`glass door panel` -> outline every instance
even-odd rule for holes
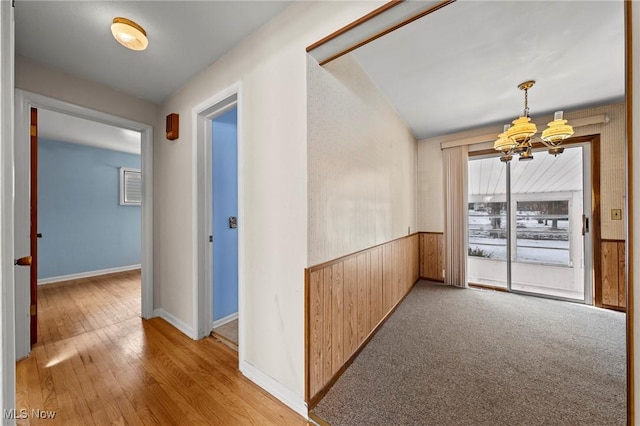
[[[540,294],[555,297],[584,300],[584,250],[582,232],[583,198],[583,147],[565,148],[564,154],[555,157],[545,152],[536,152],[534,160],[527,162],[513,161],[511,167],[512,196],[511,211],[512,236],[511,290]]]
[[[515,253],[517,262],[546,265],[571,266],[569,237],[570,219],[569,212],[570,200],[546,200],[542,199],[534,201],[516,201],[516,248]]]
[[[468,179],[468,255],[467,259],[468,279],[469,283],[503,288],[507,288],[507,238],[508,212],[506,200],[506,166],[495,158],[469,160]]]

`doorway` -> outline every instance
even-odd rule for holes
[[[125,305],[126,316],[140,317],[140,257],[141,227],[140,133],[39,108],[37,140],[31,151],[32,164],[31,173],[38,176],[31,180],[31,196],[32,228],[32,256],[31,272],[37,275],[37,284],[32,279],[33,291],[31,303],[36,305],[38,327],[31,331],[31,341],[43,343],[88,331],[123,316],[118,311]],[[121,277],[129,277],[130,288],[125,291],[121,288],[112,296],[123,304],[113,304],[108,292],[102,290],[110,285],[109,279],[115,280]],[[104,300],[104,306],[88,302],[84,305],[76,300],[78,292],[69,290],[75,288],[97,301]],[[98,322],[94,320],[102,312],[107,313],[107,320]],[[69,312],[67,316],[57,317],[59,309]],[[94,286],[94,282],[102,282],[103,286]],[[63,291],[69,294],[58,298]]]
[[[238,338],[238,220],[237,130],[237,106],[212,119],[212,163],[211,172],[212,203],[211,234],[213,256],[212,260],[213,312],[213,336],[237,351]]]
[[[193,176],[195,187],[193,206],[195,224],[194,237],[196,260],[193,288],[194,323],[196,327],[193,338],[200,339],[210,335],[214,327],[214,296],[213,292],[214,256],[213,250],[215,243],[213,224],[213,145],[213,120],[232,110],[236,109],[237,139],[237,162],[237,211],[235,231],[238,243],[237,254],[237,274],[238,362],[240,371],[246,374],[248,368],[245,356],[243,311],[244,303],[243,267],[244,263],[243,154],[241,88],[239,81],[193,108],[194,135],[196,142],[193,159]],[[226,214],[222,219],[222,226],[229,227],[229,218],[233,214]]]
[[[476,285],[494,287],[516,293],[521,293],[593,304],[593,252],[592,223],[592,148],[590,143],[567,145],[563,154],[556,157],[542,150],[536,151],[534,161],[502,163],[496,158],[469,158],[468,259],[469,282]]]
[[[153,317],[152,258],[152,141],[152,127],[147,125],[32,93],[16,89],[16,128],[15,132],[17,141],[28,141],[31,130],[31,108],[38,108],[138,132],[141,136],[141,163],[142,185],[141,227],[141,243],[140,264],[142,269],[141,288],[141,315],[144,319]],[[29,216],[31,187],[29,175],[31,169],[29,147],[28,143],[17,143],[15,149],[16,178],[15,217],[15,245],[14,250],[17,257],[28,255],[31,251],[30,224]],[[24,267],[24,271],[16,270],[15,316],[16,340],[16,359],[23,359],[29,354],[31,335],[30,330],[31,304],[30,289],[32,285],[29,272]]]

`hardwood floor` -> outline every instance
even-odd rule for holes
[[[38,343],[45,343],[54,342],[62,339],[98,329],[115,324],[127,319],[140,317],[140,270],[100,276],[40,286],[38,290]]]
[[[39,328],[41,340],[33,349],[29,357],[17,363],[17,416],[27,412],[28,418],[19,420],[17,424],[78,425],[172,424],[209,425],[306,425],[305,420],[244,377],[237,369],[237,353],[211,338],[193,341],[161,319],[143,320],[139,318],[140,296],[140,276],[137,271],[44,286],[39,289]],[[31,410],[56,413],[54,419],[36,420]]]

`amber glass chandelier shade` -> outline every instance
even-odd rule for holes
[[[494,149],[498,151],[508,152],[515,148],[517,144],[511,139],[507,137],[507,131],[510,125],[505,125],[503,132],[499,134],[498,138],[494,143]]]
[[[548,128],[543,131],[541,138],[547,145],[555,146],[573,135],[574,131],[572,126],[567,124],[567,120],[563,119],[563,111],[559,111],[555,113],[554,120],[548,124]]]
[[[512,126],[508,129],[507,133],[507,137],[517,143],[530,139],[534,136],[537,131],[537,127],[531,120],[528,116],[522,116],[512,122]]]

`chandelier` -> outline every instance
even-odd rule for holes
[[[533,159],[532,150],[533,137],[537,131],[537,126],[532,122],[529,115],[528,98],[528,90],[532,88],[535,83],[534,79],[517,85],[519,89],[524,91],[524,110],[523,115],[512,121],[512,125],[505,125],[503,131],[494,143],[494,149],[503,153],[500,159],[503,162],[508,162],[512,160],[514,154],[519,155],[519,161],[525,161]],[[574,132],[572,126],[567,124],[567,120],[563,120],[563,111],[557,111],[554,115],[554,119],[542,133],[541,138],[542,143],[549,148],[548,152],[555,156],[560,154],[565,150],[560,145],[562,141],[572,136]]]

